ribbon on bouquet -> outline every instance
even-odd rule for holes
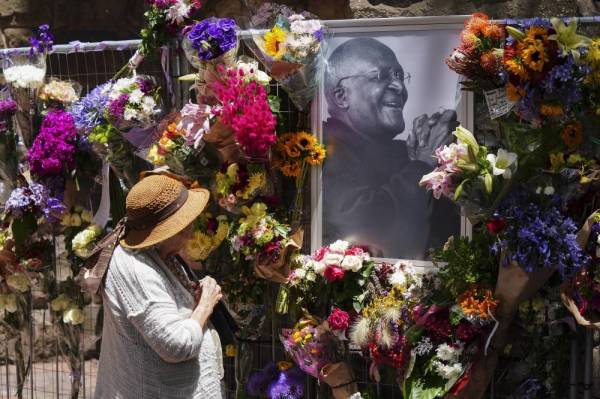
[[[173,85],[170,68],[169,49],[166,45],[161,48],[161,64],[163,72],[165,77],[167,92],[171,100],[171,106],[175,108],[176,101],[175,92],[174,94]]]

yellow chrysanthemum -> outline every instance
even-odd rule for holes
[[[550,163],[553,170],[558,170],[562,168],[565,164],[564,153],[560,152],[556,153],[551,153],[549,156]]]
[[[542,104],[540,108],[540,114],[544,115],[545,116],[559,116],[563,115],[564,111],[562,106],[557,104]]]
[[[159,154],[158,149],[159,151],[158,145],[154,144],[150,147],[150,149],[146,157],[151,163],[157,166],[161,166],[165,164],[166,163],[166,159],[163,155]]]
[[[510,59],[505,62],[505,66],[509,73],[511,73],[517,76],[521,79],[524,80],[528,80],[529,78],[528,72],[522,63],[515,59]]]
[[[236,192],[236,196],[245,200],[250,199],[253,194],[258,190],[263,187],[266,181],[266,176],[262,173],[254,173],[249,176],[248,183],[244,190],[239,190]]]
[[[528,45],[524,49],[522,55],[522,60],[524,65],[528,68],[534,71],[541,72],[547,60],[547,58],[544,46],[542,42],[537,40],[535,41],[530,41]]]
[[[600,38],[599,38],[592,40],[592,41],[588,48],[588,51],[585,58],[588,63],[596,64],[600,63]]]
[[[275,26],[272,30],[264,34],[265,46],[265,50],[268,55],[278,60],[285,54],[286,49],[284,44],[286,39],[287,34],[284,30],[279,27]]]

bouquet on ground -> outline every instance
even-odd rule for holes
[[[488,16],[483,13],[475,13],[465,22],[465,26],[460,36],[460,44],[446,60],[448,67],[458,74],[463,76],[467,79],[461,83],[466,90],[489,90],[504,86],[504,80],[502,58],[504,42],[506,35],[505,28],[489,20]]]
[[[285,6],[277,7],[267,3],[261,6],[251,21],[252,35],[247,41],[248,45],[255,55],[265,66],[269,72],[282,86],[299,109],[304,109],[313,97],[319,82],[319,77],[323,66],[324,28],[318,19],[305,12],[301,13],[294,13]]]
[[[230,229],[230,223],[225,215],[219,215],[215,217],[211,213],[205,212],[197,219],[194,225],[194,230],[192,238],[186,243],[185,250],[186,254],[192,259],[196,261],[203,261],[207,259],[213,251],[217,250],[228,236]]]
[[[517,168],[517,155],[500,148],[496,154],[489,153],[486,147],[479,145],[471,132],[460,126],[453,133],[457,138],[457,142],[437,149],[435,155],[438,161],[438,167],[430,173],[422,177],[419,184],[432,191],[435,198],[439,198],[443,195],[463,206],[472,224],[484,220],[491,214],[505,193]]]
[[[240,206],[248,203],[254,199],[259,194],[264,192],[268,185],[267,174],[264,164],[256,163],[257,164],[235,163],[230,164],[224,163],[216,174],[215,179],[215,190],[214,188],[215,199],[220,207],[232,213],[241,213]]]
[[[299,368],[292,363],[285,361],[281,361],[276,363],[271,363],[261,370],[251,374],[246,384],[246,392],[250,395],[258,397],[265,397],[271,399],[279,399],[283,398],[290,399],[300,399],[304,398],[304,388],[306,376]]]

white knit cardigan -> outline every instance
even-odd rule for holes
[[[151,399],[188,398],[223,399],[221,383],[223,372],[221,347],[218,335],[210,325],[201,331],[197,321],[190,319],[195,300],[164,264],[154,250],[128,251],[119,246],[115,250],[107,273],[103,292],[104,318],[101,353],[95,393],[95,399]]]

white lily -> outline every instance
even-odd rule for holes
[[[513,165],[516,170],[517,160],[518,157],[516,153],[509,152],[503,149],[499,149],[497,155],[492,154],[488,154],[486,159],[489,161],[493,168],[493,174],[497,176],[498,175],[502,175],[505,179],[509,179],[512,177]]]

